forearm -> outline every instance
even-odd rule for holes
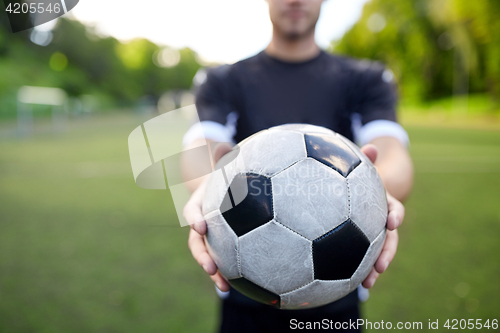
[[[194,192],[200,185],[204,181],[208,178],[214,169],[215,165],[220,158],[232,149],[232,144],[227,142],[217,142],[213,140],[206,139],[197,139],[190,144],[184,151],[181,157],[182,176],[189,191]],[[203,154],[205,153],[198,150],[193,150],[197,147],[209,149],[208,150],[210,160],[210,164],[209,166],[206,158],[202,158],[199,154]]]
[[[378,151],[378,156],[375,164],[377,168],[386,189],[389,193],[397,199],[402,202],[409,196],[413,183],[413,164],[408,151],[397,139],[388,137],[374,139],[371,143],[377,147]]]
[[[196,155],[183,153],[181,159],[181,165],[182,175],[187,187],[190,192],[192,192],[210,175],[208,174],[201,177],[197,177],[205,166],[200,165],[200,161],[196,159]],[[208,145],[213,141],[206,139],[197,139],[190,144],[184,151],[188,151],[196,147],[204,145]]]

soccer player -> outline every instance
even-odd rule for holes
[[[208,70],[206,78],[199,88],[196,98],[196,104],[201,123],[192,126],[183,139],[187,148],[198,146],[203,138],[219,142],[238,142],[259,131],[270,127],[287,123],[306,123],[327,127],[364,146],[361,150],[375,163],[388,194],[389,213],[387,224],[388,231],[383,250],[371,272],[362,284],[368,289],[373,286],[380,273],[385,271],[396,253],[398,241],[397,229],[401,224],[404,217],[404,208],[401,202],[408,196],[412,186],[413,172],[412,162],[407,151],[408,139],[407,133],[396,121],[396,96],[392,73],[379,63],[331,55],[320,49],[315,42],[314,33],[323,0],[267,0],[273,28],[272,40],[265,50],[254,56],[236,63]],[[251,300],[230,287],[226,280],[220,275],[214,262],[207,252],[203,236],[207,232],[201,211],[201,203],[206,182],[206,178],[191,186],[193,193],[184,210],[184,216],[192,226],[188,243],[194,257],[215,283],[222,299],[222,315],[221,332],[284,332],[290,329],[290,320],[294,318],[298,322],[329,320],[344,322],[350,320],[355,321],[359,316],[359,299],[356,291],[333,303],[317,308],[302,310],[278,310]],[[216,148],[215,159],[220,158],[232,148],[226,144],[221,144]],[[183,169],[187,179],[190,174],[196,174],[196,164],[185,163]]]

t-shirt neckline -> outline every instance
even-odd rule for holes
[[[325,53],[324,49],[320,49],[320,52],[314,57],[310,59],[303,61],[297,62],[293,62],[282,60],[268,54],[263,49],[260,53],[261,57],[265,59],[266,61],[280,64],[286,66],[295,67],[299,67],[316,61],[322,57]]]

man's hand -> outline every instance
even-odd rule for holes
[[[396,253],[399,239],[398,234],[396,229],[401,225],[405,214],[405,209],[402,203],[388,193],[387,194],[388,212],[387,225],[386,223],[387,230],[385,242],[382,251],[373,268],[362,284],[366,288],[370,288],[373,286],[379,275],[385,271],[393,259]],[[374,163],[377,158],[377,149],[374,145],[368,144],[361,148],[362,152]]]
[[[205,178],[192,194],[190,199],[184,207],[183,214],[191,228],[188,240],[188,245],[194,258],[202,268],[206,271],[217,286],[222,291],[229,291],[229,284],[222,276],[218,270],[216,264],[210,256],[206,248],[204,236],[207,230],[207,226],[202,213],[202,202],[206,187],[208,177]],[[231,146],[228,144],[219,144],[213,153],[214,161],[217,162],[220,158],[231,150]]]
[[[207,226],[202,214],[202,201],[207,181],[206,179],[195,191],[186,205],[184,209],[184,216],[191,226],[188,242],[188,245],[194,258],[210,277],[217,286],[220,291],[229,291],[229,284],[222,276],[218,270],[216,264],[210,256],[206,248],[204,236],[207,230]]]
[[[206,186],[207,180],[204,180],[193,193],[190,199],[184,209],[184,216],[191,227],[188,242],[189,247],[194,258],[202,268],[206,271],[217,286],[220,291],[228,291],[230,287],[228,283],[218,270],[215,263],[208,253],[203,235],[206,235],[207,227],[202,212],[202,201]],[[397,228],[401,225],[405,214],[404,205],[389,194],[387,194],[388,208],[387,230],[386,239],[382,251],[373,268],[363,283],[364,288],[371,288],[374,284],[380,273],[385,271],[394,257],[397,250],[398,240]],[[377,156],[377,148],[373,145],[368,144],[361,148],[362,152],[374,163]],[[220,156],[224,155],[219,153]]]

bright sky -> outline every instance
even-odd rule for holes
[[[113,36],[124,41],[139,37],[147,38],[158,44],[171,46],[176,48],[189,47],[196,51],[204,60],[211,61],[232,63],[255,54],[267,46],[271,36],[271,25],[268,14],[267,3],[263,0],[143,0],[139,1],[123,0],[82,0],[69,14],[85,23],[94,25],[100,34]],[[318,44],[325,48],[331,40],[339,38],[360,16],[363,5],[369,0],[327,0],[323,5],[321,16],[318,23],[316,37]]]

